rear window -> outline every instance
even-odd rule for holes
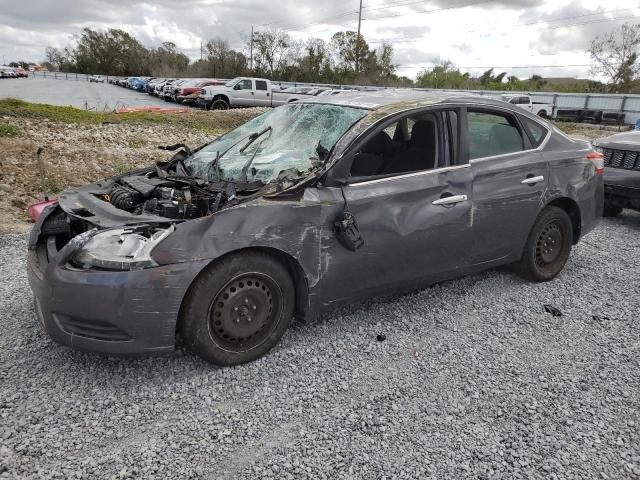
[[[548,130],[544,127],[538,123],[528,118],[524,117],[523,122],[531,138],[533,146],[537,148],[541,145],[545,138],[547,134]]]
[[[255,82],[256,86],[256,90],[267,90],[267,81],[257,80]]]
[[[512,153],[524,150],[524,145],[523,138],[519,130],[511,116],[494,113],[468,111],[468,125],[469,147],[470,159],[475,159]]]

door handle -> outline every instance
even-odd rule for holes
[[[443,206],[452,205],[467,201],[468,199],[467,195],[456,195],[454,196],[450,196],[441,198],[432,202],[432,205],[439,205]]]
[[[533,177],[529,177],[524,180],[522,180],[521,184],[529,185],[533,185],[540,182],[544,181],[544,176],[531,176]]]

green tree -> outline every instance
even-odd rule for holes
[[[640,72],[640,63],[639,59],[640,49],[640,24],[623,24],[618,31],[611,32],[602,37],[597,37],[593,40],[589,51],[593,63],[592,72],[603,76],[607,80],[609,92],[620,93],[628,93],[638,87]]]
[[[468,73],[462,73],[459,69],[455,68],[452,62],[447,60],[441,62],[430,69],[425,69],[418,74],[416,81],[416,86],[424,88],[447,89],[465,89],[469,88],[470,82],[470,77]]]

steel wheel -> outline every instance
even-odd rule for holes
[[[557,222],[554,221],[548,224],[547,224],[539,235],[536,242],[536,263],[540,269],[544,269],[556,262],[562,253],[563,237],[562,231]]]
[[[283,298],[282,292],[273,278],[261,273],[246,273],[234,278],[225,285],[216,295],[210,306],[209,313],[209,334],[213,342],[226,351],[235,352],[241,352],[256,347],[266,340],[276,328],[282,312]]]

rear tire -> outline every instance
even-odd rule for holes
[[[616,217],[621,213],[623,209],[620,207],[605,203],[604,205],[603,214],[604,217]]]
[[[230,107],[228,103],[224,100],[220,99],[217,99],[212,103],[211,108],[213,110],[228,110]]]
[[[572,246],[573,230],[571,221],[567,213],[560,208],[551,206],[545,208],[539,215],[530,233],[525,246],[522,258],[514,267],[517,274],[528,280],[536,282],[544,282],[552,280],[562,271],[570,255]]]
[[[544,119],[548,119],[548,115],[546,111],[545,110],[541,110],[543,111],[538,112],[538,116]]]
[[[195,280],[186,296],[180,316],[179,329],[187,347],[205,360],[220,366],[231,366],[250,362],[264,355],[277,344],[292,320],[294,311],[295,287],[287,269],[271,256],[258,252],[231,255],[212,264]]]

